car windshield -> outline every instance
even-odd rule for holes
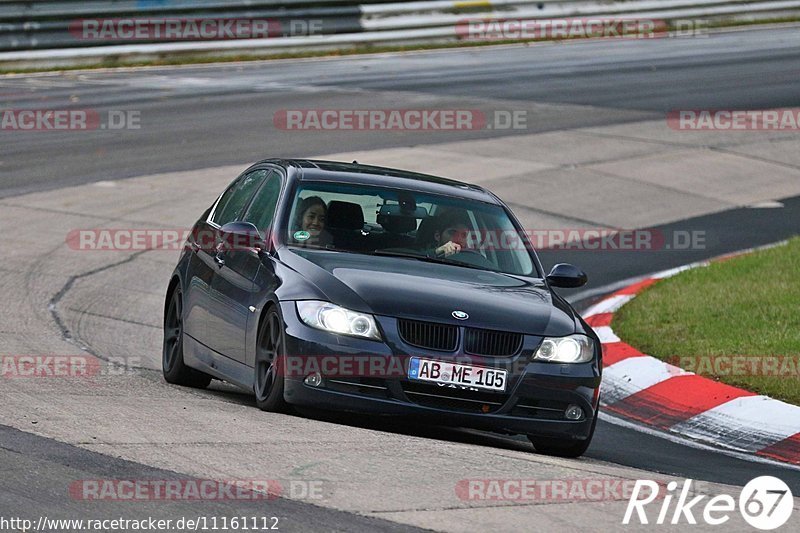
[[[442,263],[525,276],[538,275],[528,243],[501,206],[468,199],[368,185],[314,182],[303,184],[297,191],[289,217],[287,242],[291,246],[371,255],[390,256],[400,259]]]

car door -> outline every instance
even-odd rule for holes
[[[230,324],[241,322],[240,316],[247,316],[247,300],[241,301],[236,298],[248,293],[252,287],[252,281],[236,278],[231,271],[231,267],[226,265],[227,259],[224,255],[225,245],[219,230],[227,223],[238,220],[269,173],[267,169],[255,169],[244,174],[234,185],[228,199],[223,197],[209,218],[209,225],[214,233],[213,247],[206,246],[207,251],[204,260],[210,257],[213,271],[208,288],[205,325],[198,340],[219,354],[237,360],[244,355],[240,351],[244,346],[235,339],[236,332],[231,330]],[[238,291],[219,290],[227,286],[219,281],[222,275],[238,287]]]
[[[276,180],[272,181],[272,175],[257,196],[253,201],[244,218],[245,221],[254,224],[271,243],[276,223],[276,215],[278,206],[281,202],[281,197],[284,192],[285,176],[280,169],[274,169],[274,176]],[[257,306],[259,301],[263,300],[263,295],[274,293],[278,286],[279,281],[275,273],[275,256],[262,254],[261,261],[255,274],[254,287],[256,301],[252,305]],[[246,364],[251,367],[255,366],[255,346],[257,333],[257,323],[249,322],[247,330],[252,337],[247,339]],[[254,321],[262,310],[256,307],[250,317],[250,321]]]
[[[247,246],[236,245],[224,247],[216,257],[220,263],[212,282],[211,291],[217,301],[221,304],[224,311],[216,317],[215,329],[217,337],[215,350],[241,363],[245,363],[247,322],[254,313],[250,308],[253,304],[254,296],[259,291],[254,282],[261,262],[263,254]],[[281,188],[282,182],[279,172],[267,169],[259,171],[264,178],[250,203],[236,219],[253,223],[259,230],[263,236],[268,236]]]
[[[219,220],[234,195],[239,191],[246,174],[242,174],[233,181],[226,190],[222,193],[200,221],[196,224],[188,239],[190,251],[186,288],[184,295],[184,325],[186,333],[209,347],[212,343],[209,332],[210,315],[214,307],[211,297],[211,286],[213,278],[218,269],[216,258],[217,251]]]

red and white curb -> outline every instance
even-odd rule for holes
[[[613,293],[589,308],[583,315],[599,336],[603,346],[604,367],[601,400],[606,411],[660,430],[745,453],[800,465],[800,407],[792,405],[703,377],[642,353],[616,336],[611,328],[614,313],[642,291],[659,280],[670,277],[690,268],[707,266],[710,262],[702,262],[654,274]],[[753,250],[721,257],[712,261],[724,260]]]

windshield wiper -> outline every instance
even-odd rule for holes
[[[486,268],[457,261],[449,260],[442,258],[419,254],[415,254],[406,252],[397,252],[385,250],[376,250],[373,252],[366,252],[367,255],[373,255],[391,257],[405,258],[418,260],[420,261],[461,267],[480,270],[492,270]]]

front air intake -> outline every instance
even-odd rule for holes
[[[451,352],[456,350],[458,343],[458,327],[450,325],[400,319],[398,322],[398,327],[399,333],[404,342],[413,346],[434,350]]]

